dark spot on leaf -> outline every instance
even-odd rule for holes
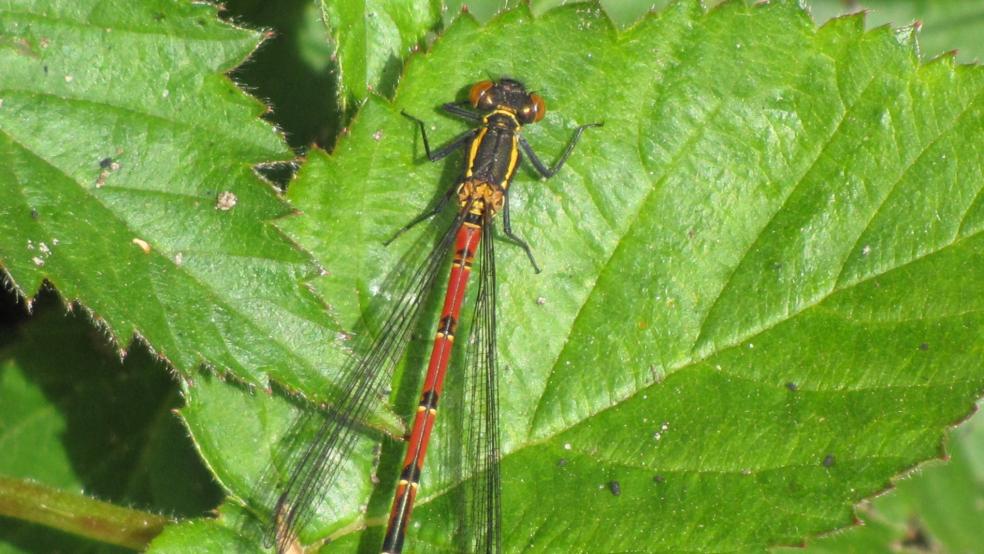
[[[608,487],[613,496],[619,496],[621,493],[621,487],[618,481],[613,480],[608,483]]]
[[[788,382],[784,385],[788,390],[792,392],[797,392],[798,388],[797,384],[793,382]]]
[[[927,343],[922,343],[918,346],[921,351],[925,351],[928,350],[929,346]]]
[[[204,18],[197,18],[196,21],[197,24],[202,27],[205,27],[207,22],[206,21]]]
[[[659,475],[655,475],[653,478],[653,482],[657,484],[660,484],[665,482],[665,478],[663,476]]]
[[[834,455],[830,454],[827,454],[824,458],[822,462],[823,467],[828,468],[832,467],[835,463],[835,459]]]
[[[32,208],[30,212],[30,215],[32,219],[38,219],[39,217],[39,213],[36,208]]]
[[[565,458],[560,458],[557,463],[558,467],[564,467],[568,464],[568,460]]]
[[[112,165],[113,160],[109,157],[107,157],[100,160],[99,165],[101,169],[105,170],[109,169]]]
[[[47,65],[44,65],[43,67],[43,71],[46,77],[48,74],[49,69]]]
[[[922,525],[916,518],[912,518],[907,523],[905,535],[900,544],[904,549],[908,549],[928,552],[934,550],[929,537]]]

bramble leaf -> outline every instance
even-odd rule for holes
[[[321,301],[301,284],[318,272],[315,262],[268,223],[292,211],[254,172],[252,165],[291,157],[279,134],[258,118],[265,106],[242,93],[221,73],[241,62],[258,45],[259,35],[217,21],[214,6],[188,3],[75,0],[58,2],[22,0],[0,9],[0,188],[0,263],[21,295],[30,296],[43,280],[50,281],[67,300],[77,301],[104,325],[121,349],[137,334],[187,377],[202,363],[251,384],[267,387],[272,375],[289,388],[330,391],[324,368],[333,358],[334,327]]]
[[[855,522],[852,507],[921,461],[940,456],[945,429],[967,416],[984,386],[981,357],[984,201],[981,196],[984,72],[944,57],[925,65],[917,58],[911,29],[865,31],[861,16],[836,19],[819,29],[794,1],[752,6],[733,1],[705,13],[696,2],[680,2],[620,35],[594,10],[573,5],[534,19],[522,8],[480,27],[466,18],[453,25],[429,54],[412,59],[394,101],[371,97],[332,157],[313,151],[288,197],[306,216],[282,222],[283,230],[323,261],[329,276],[314,282],[346,329],[386,306],[383,285],[409,247],[434,238],[423,228],[384,249],[381,243],[453,184],[460,157],[435,166],[420,162],[420,142],[401,109],[428,120],[434,143],[449,139],[467,126],[434,110],[489,73],[520,78],[547,99],[548,117],[524,130],[528,140],[547,160],[558,154],[575,126],[604,119],[605,127],[588,131],[563,172],[545,183],[520,170],[511,191],[513,228],[533,246],[545,273],[534,275],[522,251],[502,240],[498,252],[505,551],[614,551],[627,547],[649,551],[742,551],[794,543]],[[442,411],[409,541],[414,553],[452,549],[461,484],[455,476],[456,415]],[[370,532],[334,536],[337,552],[372,542],[386,513],[396,471],[384,472],[364,518]],[[412,345],[405,373],[397,378],[397,412],[410,413],[426,339]],[[401,454],[401,444],[385,443],[380,468],[394,468]],[[453,368],[444,395],[454,407],[455,379]],[[338,491],[325,500],[330,505],[346,495]]]

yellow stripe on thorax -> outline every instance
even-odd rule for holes
[[[475,159],[477,156],[478,150],[488,131],[488,127],[483,127],[473,141],[472,140],[471,148],[468,154],[467,165],[465,177],[471,177],[473,173],[473,168]]]
[[[518,161],[519,154],[518,153],[518,141],[519,135],[517,131],[513,135],[509,163],[506,173],[502,183],[500,183],[501,187],[504,189],[508,188],[511,179],[515,171]]]

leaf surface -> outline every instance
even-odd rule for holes
[[[984,29],[984,5],[974,0],[945,0],[933,2],[918,0],[867,0],[849,5],[833,0],[816,0],[811,2],[814,15],[819,21],[848,11],[855,12],[861,10],[867,11],[868,27],[883,25],[902,26],[918,21],[921,26],[919,33],[920,50],[925,57],[932,58],[945,52],[957,50],[957,60],[964,63],[979,62],[984,56],[984,45],[980,39]]]
[[[306,215],[282,223],[282,229],[322,260],[329,274],[315,283],[345,329],[382,310],[394,293],[384,286],[408,251],[433,239],[433,229],[420,228],[386,249],[380,244],[454,183],[461,157],[426,165],[415,127],[399,110],[427,119],[434,143],[446,141],[467,127],[434,110],[489,74],[520,77],[548,101],[548,117],[523,131],[545,160],[558,155],[576,125],[604,119],[605,128],[589,130],[561,174],[545,183],[521,169],[511,191],[514,230],[530,242],[545,272],[534,275],[522,251],[501,240],[498,258],[505,551],[745,551],[793,543],[854,522],[853,505],[887,487],[892,477],[941,452],[944,430],[967,415],[983,387],[980,289],[984,282],[982,139],[984,75],[978,67],[956,67],[950,57],[920,65],[911,30],[865,29],[861,17],[838,18],[819,29],[794,1],[755,6],[733,1],[706,13],[694,2],[680,2],[621,35],[594,11],[569,6],[533,20],[526,10],[513,11],[483,28],[463,18],[426,55],[412,59],[393,103],[372,96],[331,158],[313,151],[288,196]],[[441,414],[409,541],[413,552],[447,551],[456,524],[458,421],[451,408]],[[386,513],[402,445],[385,443],[379,474],[382,482],[369,502],[369,532],[331,543],[333,552],[373,544]],[[396,379],[398,412],[410,413],[427,340],[412,344],[406,372]],[[454,405],[456,375],[451,374],[443,401]],[[325,500],[329,506],[348,497],[339,491]]]
[[[980,453],[984,451],[984,420],[979,413],[948,435],[948,460],[929,463],[895,483],[894,490],[863,504],[859,511],[865,525],[827,537],[823,537],[810,544],[805,551],[811,554],[853,552],[917,552],[929,549],[947,552],[972,552],[977,549],[979,542],[977,530],[984,521],[978,502],[984,492],[984,467],[980,462]],[[792,554],[792,549],[782,551]]]
[[[254,164],[290,157],[281,137],[257,116],[266,108],[237,89],[222,73],[241,62],[259,43],[259,35],[218,22],[213,5],[169,2],[86,1],[20,1],[0,7],[0,193],[0,262],[21,294],[28,296],[46,279],[67,299],[77,300],[104,324],[122,349],[136,333],[186,375],[201,363],[265,388],[272,374],[289,387],[330,391],[323,368],[332,359],[333,326],[321,303],[300,281],[318,272],[314,262],[268,223],[292,211],[252,170]]]
[[[360,1],[321,1],[325,23],[329,26],[336,49],[341,76],[340,92],[343,100],[358,106],[372,90],[384,95],[391,95],[401,75],[404,61],[410,53],[419,47],[425,35],[439,25],[443,3],[439,0],[382,0]]]

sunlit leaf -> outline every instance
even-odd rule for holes
[[[512,189],[513,228],[531,243],[545,272],[534,275],[522,251],[501,240],[498,254],[505,550],[510,551],[678,551],[741,551],[794,543],[854,522],[853,504],[884,489],[893,477],[940,453],[944,430],[967,415],[984,385],[981,357],[984,201],[980,200],[984,75],[977,67],[956,67],[949,57],[922,66],[910,30],[865,32],[862,17],[837,19],[819,30],[794,1],[752,7],[735,1],[706,13],[696,3],[682,2],[619,36],[597,11],[576,6],[550,12],[536,20],[520,9],[481,27],[466,19],[453,26],[428,55],[413,59],[393,102],[372,97],[332,157],[313,152],[288,195],[305,214],[280,226],[324,263],[329,275],[315,282],[346,329],[385,305],[384,283],[406,251],[434,237],[423,228],[384,249],[382,242],[453,184],[460,157],[433,166],[420,161],[421,145],[402,109],[429,120],[434,140],[448,140],[467,126],[434,110],[489,73],[521,78],[547,100],[549,114],[525,134],[543,158],[557,156],[576,125],[604,119],[605,127],[587,133],[565,170],[546,183],[521,170]],[[455,414],[444,411],[425,474],[410,540],[413,552],[447,551],[457,520]],[[410,413],[425,339],[412,346],[406,372],[397,381],[398,412]],[[380,533],[395,476],[380,471],[382,482],[368,505],[369,542]],[[401,444],[385,443],[381,469],[398,464]],[[354,534],[331,544],[341,552],[363,541]],[[347,494],[339,490],[325,501],[337,505]]]

